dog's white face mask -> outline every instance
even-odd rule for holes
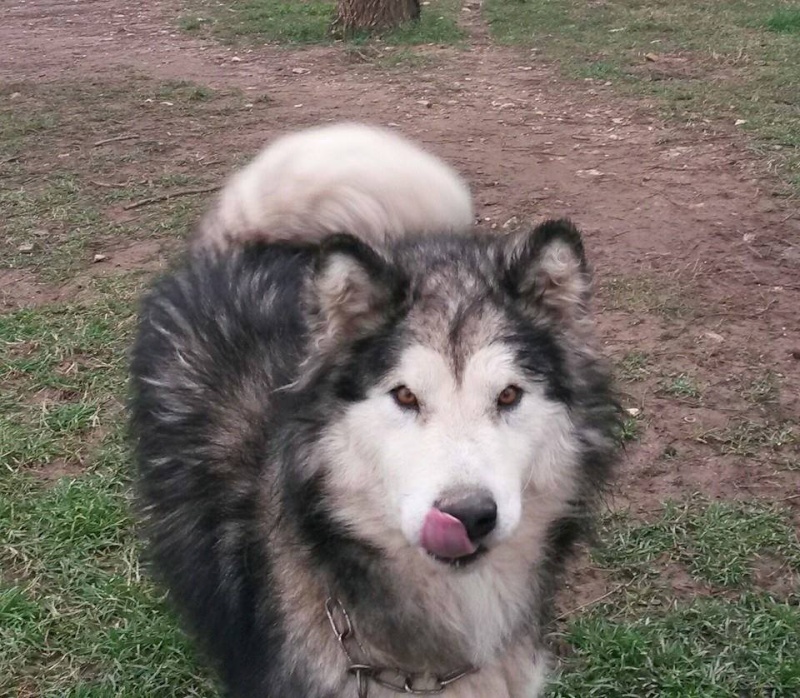
[[[336,430],[337,469],[330,486],[337,492],[360,491],[365,499],[345,517],[378,545],[391,543],[393,531],[401,531],[406,542],[445,562],[470,559],[513,536],[523,514],[523,503],[525,490],[562,497],[572,469],[571,425],[564,405],[545,396],[545,385],[531,380],[516,366],[513,351],[499,343],[481,348],[468,357],[458,377],[445,356],[420,344],[405,349],[397,366],[370,393],[367,399],[350,407]]]

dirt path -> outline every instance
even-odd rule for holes
[[[662,122],[653,106],[620,98],[609,85],[567,82],[534,53],[491,47],[478,20],[470,20],[476,37],[470,50],[430,48],[431,67],[382,71],[339,48],[233,50],[182,35],[173,29],[180,12],[175,2],[9,0],[0,29],[0,81],[119,78],[130,68],[156,78],[189,80],[212,87],[236,87],[272,98],[271,120],[260,129],[219,131],[217,148],[255,149],[276,132],[329,120],[356,119],[391,125],[418,139],[456,165],[474,185],[480,215],[487,225],[501,225],[511,217],[572,216],[586,232],[588,248],[603,287],[601,326],[610,353],[618,359],[633,349],[647,353],[658,367],[640,381],[625,385],[630,405],[641,408],[647,428],[628,459],[618,501],[645,512],[668,497],[699,491],[709,496],[765,496],[800,507],[800,501],[786,499],[798,486],[798,464],[796,449],[773,459],[766,436],[749,452],[726,447],[722,435],[745,419],[778,426],[790,423],[796,437],[799,408],[800,218],[786,201],[772,197],[737,134],[680,129]],[[664,395],[659,387],[665,375],[696,375],[704,387],[702,399],[677,400]],[[746,384],[766,372],[778,376],[780,396],[765,406],[748,402]],[[663,456],[680,443],[671,461]]]

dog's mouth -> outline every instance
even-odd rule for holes
[[[458,557],[445,557],[426,551],[428,556],[440,563],[455,569],[465,568],[471,565],[486,554],[489,549],[480,544],[475,551],[469,554]]]
[[[481,542],[471,540],[465,526],[462,521],[449,514],[432,507],[426,517],[421,534],[421,547],[430,557],[439,562],[455,568],[467,567],[481,557],[488,550]]]

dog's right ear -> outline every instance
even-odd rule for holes
[[[355,339],[376,329],[386,320],[393,303],[402,291],[402,280],[396,269],[374,249],[354,236],[342,234],[337,234],[326,239],[321,243],[311,283],[310,307],[312,318],[312,328],[317,345],[324,349],[344,341]]]

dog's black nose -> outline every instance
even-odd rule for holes
[[[480,491],[472,493],[440,499],[435,505],[437,509],[459,520],[464,526],[470,540],[474,543],[478,542],[494,530],[497,522],[497,505],[493,498],[488,492]]]

